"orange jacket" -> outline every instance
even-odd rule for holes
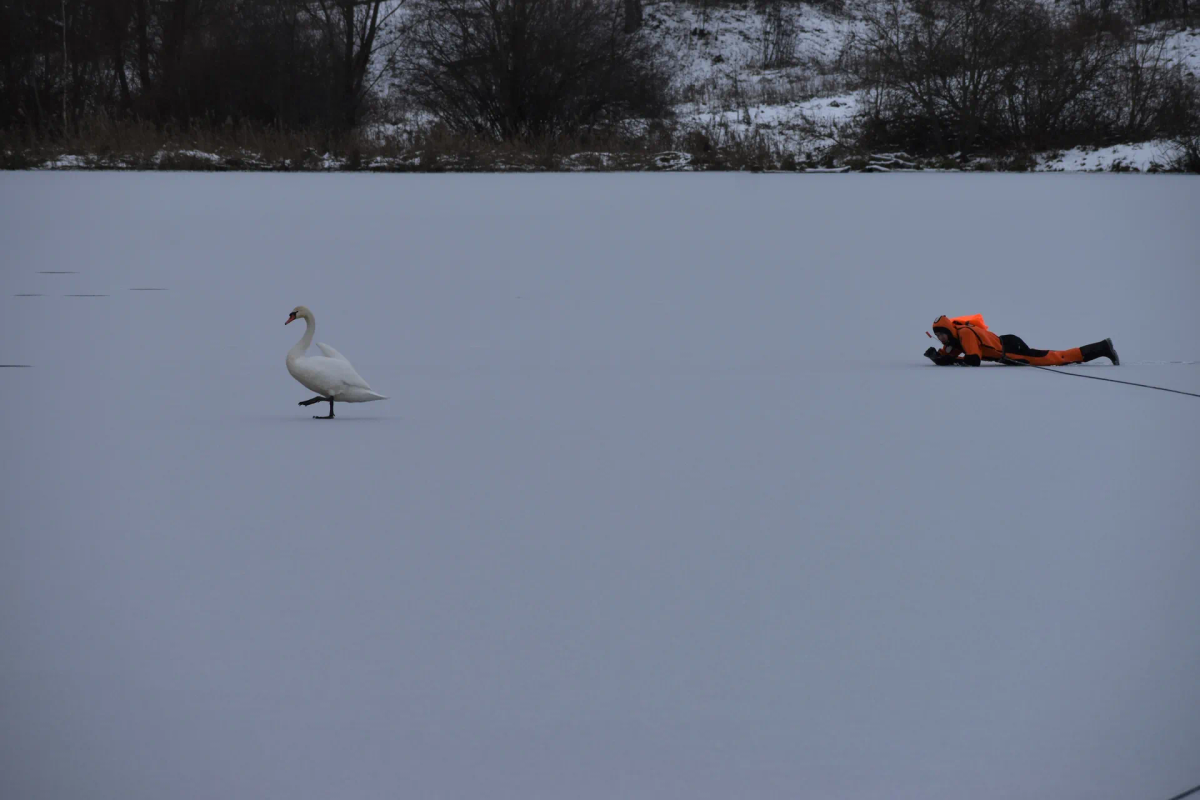
[[[976,314],[952,319],[942,315],[932,324],[935,334],[940,330],[947,332],[951,338],[951,342],[939,350],[939,363],[954,363],[960,355],[964,356],[963,363],[976,366],[983,360],[998,360],[1004,357],[1004,347],[999,337],[989,331],[981,315]]]

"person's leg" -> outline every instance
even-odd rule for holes
[[[1068,350],[1058,351],[1042,351],[1028,350],[1024,355],[1008,354],[1009,360],[1040,366],[1060,366],[1069,364],[1082,363],[1087,360],[1082,353],[1080,348],[1073,348]]]
[[[1005,356],[1010,360],[1040,366],[1059,366],[1069,364],[1089,362],[1098,358],[1108,357],[1114,365],[1119,364],[1119,359],[1110,339],[1076,348],[1060,351],[1049,351],[1030,348],[1020,337],[1008,333],[999,337],[1005,349]]]
[[[1091,361],[1103,357],[1109,358],[1113,365],[1119,365],[1120,361],[1111,339],[1106,339],[1101,342],[1086,345],[1080,348],[1084,361]]]
[[[1034,358],[1045,357],[1052,351],[1030,348],[1021,338],[1015,335],[1006,334],[999,337],[1004,347],[1005,354],[1010,357],[1015,356],[1023,358],[1030,357]]]
[[[1006,354],[1023,355],[1031,352],[1031,350],[1024,341],[1018,336],[1011,334],[1005,334],[999,336]]]

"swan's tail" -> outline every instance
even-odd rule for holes
[[[389,398],[363,387],[351,387],[334,395],[335,401],[355,403],[369,402],[379,400],[385,400]]]

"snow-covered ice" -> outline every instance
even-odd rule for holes
[[[1195,224],[1196,179],[1095,175],[261,175],[116,173],[3,173],[0,363],[33,366],[1,370],[0,796],[26,799],[535,798],[1165,798],[1200,782],[1199,399],[1019,368],[937,369],[920,358],[936,315],[976,313],[1035,347],[1070,347],[1112,336],[1126,364],[1068,370],[1199,392],[1200,229]],[[283,359],[301,332],[282,324],[297,303],[316,312],[319,340],[336,346],[387,401],[339,408],[335,422],[315,421]]]

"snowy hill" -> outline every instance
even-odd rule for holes
[[[381,170],[484,169],[498,170],[701,169],[715,165],[704,152],[739,150],[744,157],[722,160],[720,168],[842,170],[847,169],[892,170],[914,165],[907,156],[877,161],[860,152],[852,156],[836,145],[852,141],[853,121],[864,105],[842,57],[850,37],[865,30],[864,16],[877,11],[884,0],[857,0],[819,5],[795,3],[783,7],[783,21],[792,33],[783,66],[768,67],[766,16],[751,3],[705,6],[668,0],[646,4],[643,23],[670,68],[674,118],[664,125],[670,135],[661,141],[645,135],[627,152],[558,152],[574,143],[559,144],[552,153],[470,153],[471,143],[451,143],[448,153],[435,153],[432,166],[424,140],[436,122],[404,97],[403,83],[382,80],[386,110],[360,131],[370,153],[328,152],[327,136],[312,137],[312,145],[274,148],[288,152],[275,157],[240,146],[222,149],[203,142],[175,141],[157,151],[123,153],[110,145],[97,151],[39,154],[28,163],[53,168]],[[1097,171],[1159,171],[1178,154],[1172,142],[1153,140],[1021,155],[1012,162],[974,155],[928,160],[916,165],[924,169],[1014,168],[1058,172]],[[1179,30],[1160,23],[1137,29],[1140,42],[1161,42],[1164,61],[1200,75],[1200,30]],[[656,126],[636,119],[627,126],[634,134],[645,134]],[[387,53],[377,53],[377,76],[387,75]],[[135,130],[146,141],[155,135]],[[10,161],[24,167],[22,157]]]
[[[787,18],[796,33],[795,65],[781,69],[762,69],[764,18],[752,5],[712,7],[703,12],[695,4],[664,1],[647,6],[645,25],[661,38],[672,63],[678,65],[676,88],[683,102],[676,109],[684,126],[742,137],[764,136],[776,147],[801,155],[816,153],[832,144],[839,128],[851,119],[859,106],[850,77],[839,67],[839,57],[850,35],[863,31],[862,16],[880,5],[874,0],[851,0],[837,14],[806,3],[787,7]],[[1172,152],[1168,142],[1155,141],[1042,155],[1035,169],[1049,171],[1103,171],[1114,169],[1145,171],[1168,162]],[[1142,27],[1141,37],[1163,41],[1166,64],[1180,63],[1193,75],[1200,75],[1200,30],[1175,30],[1160,24]]]

